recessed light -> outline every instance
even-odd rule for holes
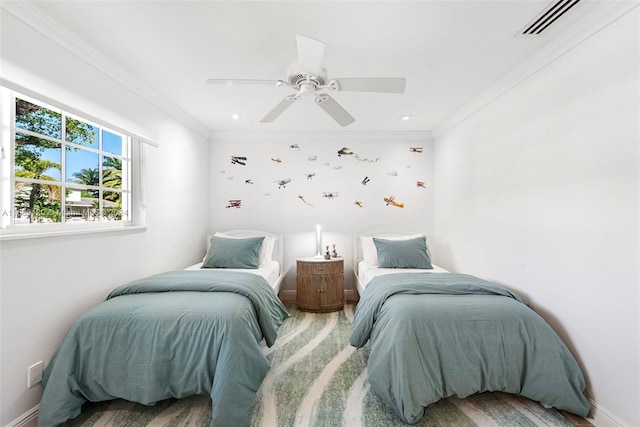
[[[242,117],[238,114],[234,114],[230,117],[234,120],[240,120],[241,118]]]
[[[411,119],[413,117],[410,115],[402,115],[401,117],[400,115],[400,120],[405,121],[407,121]]]

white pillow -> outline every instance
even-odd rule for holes
[[[424,236],[421,234],[414,234],[412,235],[408,235],[388,237],[384,236],[361,236],[360,238],[362,247],[363,261],[378,265],[377,249],[373,241],[373,237],[389,240],[408,240]]]
[[[262,244],[258,259],[259,266],[265,266],[272,261],[273,252],[275,244],[277,237],[273,236],[263,236],[265,237]],[[216,232],[213,236],[216,236],[226,238],[241,239],[249,236],[240,237],[236,236],[231,236],[220,232]],[[207,251],[208,253],[211,243],[211,234],[207,238]],[[251,236],[254,237],[263,237],[261,236]]]
[[[264,241],[263,242],[263,246],[262,248],[264,252],[264,262],[265,264],[269,263],[274,260],[273,259],[273,253],[277,239],[277,237],[271,236],[266,236]]]

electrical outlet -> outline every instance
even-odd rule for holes
[[[43,371],[43,361],[40,361],[33,365],[28,368],[28,380],[27,387],[29,388],[38,383],[42,381]]]

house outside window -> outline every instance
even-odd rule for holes
[[[74,227],[119,227],[133,225],[132,210],[132,155],[134,144],[132,136],[101,123],[32,97],[22,95],[1,87],[2,93],[3,121],[2,138],[10,143],[2,143],[2,186],[0,227],[4,234],[26,232],[70,229]]]

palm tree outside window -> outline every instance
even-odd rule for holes
[[[13,140],[13,189],[10,209],[3,209],[3,217],[10,216],[12,225],[47,223],[128,221],[131,217],[127,210],[131,199],[130,177],[131,159],[130,137],[107,128],[99,124],[70,114],[61,109],[15,94],[12,99],[15,108],[11,127]]]

